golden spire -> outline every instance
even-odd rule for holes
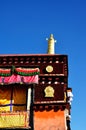
[[[50,38],[46,40],[48,40],[48,54],[54,54],[55,52],[54,48],[55,49],[54,47],[56,45],[54,44],[56,41],[53,36],[53,34],[50,34]]]

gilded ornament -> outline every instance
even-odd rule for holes
[[[44,90],[45,94],[45,97],[54,97],[54,88],[51,86],[47,86]]]
[[[49,65],[46,67],[46,71],[50,73],[51,72],[53,71],[53,67]]]

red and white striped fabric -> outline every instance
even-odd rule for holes
[[[5,83],[3,84],[8,84],[19,83],[23,83],[27,84],[38,83],[38,75],[28,76],[27,76],[13,75],[11,76],[5,77],[1,77],[0,75],[0,84]]]
[[[13,69],[16,70],[12,72],[11,69],[5,69],[1,68],[0,71],[0,84],[7,84],[22,83],[29,84],[36,83],[37,85],[38,82],[39,68],[22,68],[21,67]]]

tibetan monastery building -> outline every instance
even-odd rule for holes
[[[67,55],[63,55],[55,54],[55,41],[53,35],[51,34],[49,39],[48,40],[48,49],[47,54],[31,54],[23,55],[25,54],[18,55],[20,54],[10,55],[0,55],[0,129],[4,130],[5,129],[20,129],[26,130],[24,129],[31,130],[71,130],[70,126],[71,106],[72,97],[73,97],[72,93],[72,89],[68,87],[68,57]]]

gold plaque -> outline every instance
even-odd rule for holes
[[[54,88],[51,86],[47,86],[44,90],[45,94],[45,97],[54,97]]]
[[[49,65],[46,67],[46,71],[50,73],[51,72],[53,71],[53,67]]]

